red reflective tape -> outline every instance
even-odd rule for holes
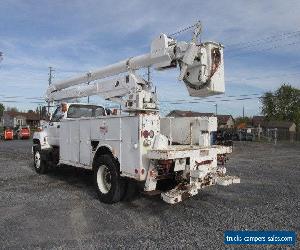
[[[198,162],[196,160],[196,164],[199,165],[205,165],[209,164],[213,162],[213,160],[204,160],[206,161]]]

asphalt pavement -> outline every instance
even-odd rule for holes
[[[290,230],[300,232],[300,144],[280,143],[276,145],[266,143],[244,142],[236,143],[227,167],[229,174],[241,176],[241,184],[232,185],[227,187],[213,186],[203,190],[198,195],[173,206],[165,203],[158,197],[146,197],[141,195],[131,202],[122,202],[111,205],[103,204],[98,200],[93,187],[91,171],[65,167],[52,171],[46,175],[39,175],[34,171],[31,152],[31,140],[17,141],[0,141],[0,249],[99,249],[103,248],[114,249],[154,249],[161,248],[194,249],[228,249],[234,247],[224,245],[224,230]],[[273,246],[264,246],[268,249],[273,249]],[[300,247],[298,239],[296,247]]]

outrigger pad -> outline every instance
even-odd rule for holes
[[[196,195],[201,188],[197,188],[197,186],[192,184],[190,185],[186,185],[180,184],[175,187],[175,188],[170,190],[166,192],[161,193],[161,196],[164,201],[170,204],[175,204],[180,202],[192,196]],[[240,178],[236,176],[220,176],[216,177],[215,182],[212,183],[208,186],[216,184],[224,186],[228,186],[228,185],[240,183]]]
[[[218,185],[227,186],[232,184],[236,184],[240,183],[240,178],[236,176],[225,176],[223,177],[218,177],[216,180],[216,184]]]
[[[187,188],[183,189],[178,186],[177,187],[173,189],[166,192],[161,193],[161,196],[164,201],[170,204],[175,204],[180,202],[188,198],[197,194],[198,194],[198,189],[195,187],[187,186],[185,187]]]

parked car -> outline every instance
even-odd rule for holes
[[[229,146],[233,146],[233,131],[231,130],[219,130],[215,132],[212,132],[211,135],[211,141],[212,145],[218,145]]]
[[[6,128],[4,131],[3,136],[5,141],[6,140],[13,140],[14,134],[13,130],[10,128]]]
[[[241,129],[238,133],[238,137],[240,141],[254,141],[254,135],[246,129]]]
[[[18,139],[29,139],[30,137],[30,131],[29,127],[21,127],[18,129],[16,134]]]

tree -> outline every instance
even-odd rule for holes
[[[9,111],[15,112],[19,112],[19,110],[15,107],[7,107],[6,110]]]
[[[3,115],[4,109],[5,111],[5,107],[1,102],[0,104],[0,117],[4,116]]]
[[[235,118],[235,125],[237,128],[241,128],[249,126],[253,125],[252,124],[252,119],[249,117],[239,117]]]
[[[288,84],[284,84],[274,92],[266,92],[261,99],[262,103],[262,113],[266,118],[268,120],[285,120],[295,122],[299,130],[300,122],[300,89],[294,88]]]

